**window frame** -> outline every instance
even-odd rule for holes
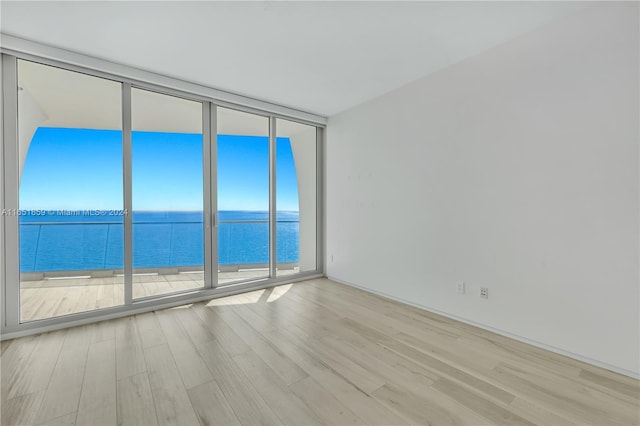
[[[0,105],[0,124],[2,128],[2,143],[0,147],[0,176],[4,177],[0,189],[0,210],[18,209],[18,154],[17,59],[25,60],[122,83],[123,143],[123,156],[124,208],[131,207],[131,88],[138,88],[203,103],[204,195],[205,228],[210,225],[212,232],[205,232],[205,253],[208,247],[209,256],[205,256],[205,268],[209,267],[210,274],[205,274],[205,288],[144,299],[132,299],[131,266],[132,254],[130,246],[125,248],[125,301],[124,305],[20,323],[19,225],[17,216],[1,215],[0,220],[0,340],[105,320],[274,286],[306,279],[324,276],[324,167],[326,118],[270,103],[237,95],[94,58],[11,37],[8,43],[24,49],[0,48],[0,65],[2,69],[2,101]],[[217,107],[229,108],[269,118],[270,126],[269,140],[270,148],[276,144],[275,122],[277,118],[314,126],[316,131],[316,270],[279,277],[275,275],[276,245],[270,244],[271,273],[269,277],[217,287],[217,266],[216,185],[216,153],[217,133]],[[270,210],[275,208],[275,180],[270,179]],[[131,215],[127,215],[130,229],[125,218],[125,242],[131,239]],[[275,175],[275,157],[270,157],[270,174]],[[270,215],[270,228],[275,228],[275,209]],[[8,40],[3,34],[3,45]],[[275,244],[275,233],[272,237]]]

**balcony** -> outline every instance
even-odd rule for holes
[[[64,220],[43,222],[24,220],[20,222],[21,242],[20,258],[21,266],[20,301],[22,322],[48,318],[124,305],[124,290],[122,220],[93,221],[65,216]],[[204,285],[204,251],[202,214],[194,214],[187,220],[164,219],[138,220],[134,212],[133,255],[133,298],[137,299],[202,289]],[[268,251],[268,220],[256,220],[221,220],[218,225],[219,245],[218,287],[237,282],[269,277]],[[277,274],[281,276],[300,272],[297,255],[298,220],[282,219],[277,221],[278,238],[278,253]]]

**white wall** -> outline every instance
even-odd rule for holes
[[[327,276],[509,333],[633,375],[639,374],[639,163],[638,2],[595,5],[336,116],[329,118],[327,150]],[[467,294],[455,294],[456,280],[467,282]],[[489,287],[489,300],[478,298],[480,286]]]

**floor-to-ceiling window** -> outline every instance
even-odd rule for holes
[[[53,317],[115,306],[123,303],[123,212],[121,83],[22,60],[17,60],[18,100],[19,210],[20,319],[26,321]]]
[[[211,98],[149,84],[46,60],[21,59],[3,53],[3,118],[5,123],[3,143],[3,208],[2,213],[5,309],[3,332],[93,317],[102,313],[119,313],[192,298],[252,288],[319,273],[318,248],[318,128],[263,111],[227,104],[219,105]]]
[[[217,182],[218,234],[218,286],[243,280],[269,277],[269,259],[270,255],[269,232],[269,118],[267,117],[220,107],[217,110]]]
[[[132,174],[132,197],[133,299],[204,288],[203,166],[202,103],[134,88],[131,92],[131,107],[132,127],[131,140]]]
[[[276,202],[277,226],[277,274],[281,276],[306,271],[316,270],[317,265],[317,157],[317,131],[316,127],[282,119],[276,119]]]

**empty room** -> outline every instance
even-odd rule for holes
[[[7,1],[0,1],[0,425],[549,425],[640,425],[640,1]]]

